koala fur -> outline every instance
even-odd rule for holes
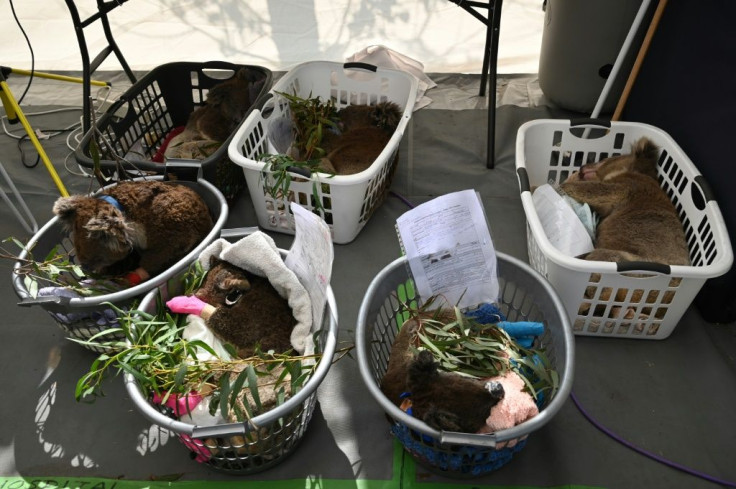
[[[660,150],[649,139],[641,138],[634,146],[631,154],[613,157],[585,166],[562,184],[562,190],[577,201],[587,203],[602,219],[596,230],[596,248],[585,259],[608,261],[644,261],[675,265],[689,265],[689,253],[683,228],[674,206],[657,181],[657,160]]]
[[[690,265],[689,251],[683,227],[673,204],[657,180],[657,162],[660,149],[648,138],[642,138],[632,145],[632,153],[605,159],[599,162],[582,166],[579,172],[572,175],[560,186],[565,193],[579,202],[587,203],[601,218],[597,227],[595,249],[583,258],[587,260],[620,262],[625,261],[636,261],[653,262],[670,265]],[[625,301],[626,290],[620,288],[616,300]],[[640,293],[631,298],[631,302],[639,302],[642,298]],[[608,296],[602,295],[601,300],[609,300]]]
[[[290,339],[292,331],[297,322],[286,299],[280,296],[267,278],[255,275],[213,256],[210,261],[210,268],[201,287],[195,293],[196,297],[216,308],[215,312],[207,320],[207,326],[220,339],[235,346],[240,357],[246,358],[254,355],[256,343],[262,351],[273,350],[277,353],[284,353],[293,349]]]
[[[402,405],[402,393],[410,393],[412,415],[434,429],[468,433],[476,433],[484,426],[493,406],[505,397],[503,386],[497,382],[488,382],[438,370],[438,365],[429,351],[421,350],[415,355],[412,351],[412,344],[415,343],[418,325],[413,319],[403,325],[392,346],[387,372],[382,379],[380,387],[383,393],[397,406]]]
[[[358,173],[368,168],[376,159],[387,145],[401,119],[402,112],[399,106],[392,102],[382,102],[375,105],[350,105],[343,108],[337,114],[339,119],[337,132],[329,131],[324,133],[322,145],[325,155],[321,162],[321,167],[330,172],[340,175],[348,175]]]
[[[97,196],[86,196],[78,195],[58,198],[53,207],[53,212],[72,235],[76,257],[84,270],[106,276],[120,276],[141,266],[152,276],[163,271],[184,256],[204,239],[214,225],[208,208],[202,197],[189,187],[157,181],[124,181],[103,190],[102,194],[113,197],[122,207],[123,211]]]
[[[169,143],[164,154],[166,158],[203,159],[214,153],[229,137],[237,128],[242,121],[263,87],[265,80],[242,67],[233,77],[218,84],[211,88],[208,93],[206,103],[193,111],[190,115],[185,128],[183,132],[173,137]]]

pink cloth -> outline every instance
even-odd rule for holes
[[[177,417],[181,417],[189,413],[204,399],[199,395],[195,393],[191,393],[181,397],[174,395],[170,395],[167,399],[164,405],[172,409]],[[179,434],[180,441],[191,451],[196,455],[195,460],[201,463],[208,461],[211,457],[211,452],[204,446],[200,440],[194,440],[191,436],[184,434]],[[157,394],[154,394],[152,401],[157,404],[161,404],[163,398]]]
[[[509,370],[505,375],[493,377],[485,380],[500,382],[504,388],[504,398],[492,407],[490,414],[486,421],[486,426],[480,429],[478,433],[492,433],[513,427],[531,418],[539,413],[538,408],[533,398],[528,392],[524,391],[525,384],[522,378],[514,372]]]

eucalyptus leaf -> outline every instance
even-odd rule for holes
[[[229,409],[228,396],[230,392],[230,388],[229,379],[227,375],[223,375],[220,379],[219,386],[220,391],[218,396],[220,400],[219,403],[220,409],[220,413],[223,419],[228,419],[229,415]]]
[[[244,370],[240,372],[232,386],[232,391],[230,401],[230,405],[235,405],[237,401],[239,395],[248,377],[248,371]]]
[[[257,376],[255,370],[252,365],[248,365],[246,369],[248,380],[248,386],[255,406],[257,411],[259,412],[262,410],[262,406],[258,390]]]

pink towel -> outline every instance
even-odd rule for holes
[[[508,370],[505,375],[493,377],[485,380],[490,381],[498,381],[503,385],[505,393],[504,398],[491,408],[490,416],[486,419],[486,426],[480,429],[478,433],[492,433],[513,427],[531,418],[540,412],[532,396],[527,392],[523,390],[525,385],[523,379],[515,372]]]

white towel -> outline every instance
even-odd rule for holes
[[[254,274],[267,278],[282,298],[287,299],[297,323],[292,330],[291,338],[291,344],[298,353],[311,356],[314,352],[314,344],[312,334],[312,314],[310,296],[302,285],[294,272],[286,266],[272,238],[261,231],[257,231],[233,243],[221,238],[210,244],[200,255],[199,260],[205,270],[209,269],[211,255]]]
[[[358,52],[355,53],[347,58],[346,62],[362,62],[371,64],[375,66],[403,71],[412,74],[418,81],[418,87],[414,109],[415,111],[431,103],[431,99],[425,96],[425,92],[429,89],[436,87],[436,83],[427,76],[424,72],[424,65],[419,61],[382,45],[371,45]]]

